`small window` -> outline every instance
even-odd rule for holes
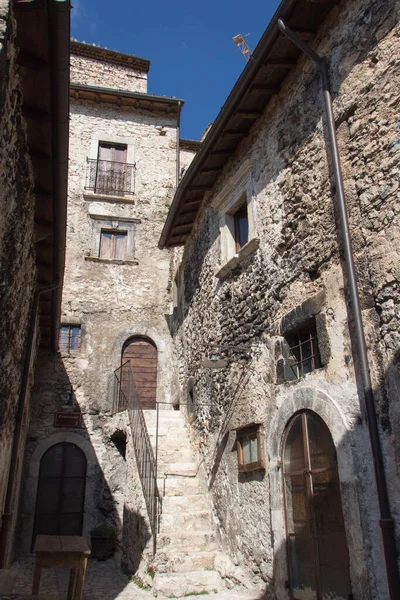
[[[249,225],[248,218],[247,203],[244,203],[233,215],[234,222],[235,248],[237,254],[240,250],[249,240]]]
[[[322,367],[318,342],[315,318],[305,326],[302,329],[285,336],[286,341],[289,347],[291,356],[290,367],[293,373],[294,378],[298,379],[304,375]]]
[[[262,427],[259,425],[251,425],[237,431],[238,472],[247,472],[256,470],[265,469],[265,465],[263,456],[264,450]]]
[[[59,342],[59,348],[60,352],[70,353],[72,350],[76,350],[80,348],[81,338],[81,325],[61,325],[60,331]]]
[[[118,260],[122,260],[125,258],[126,250],[127,232],[113,231],[108,231],[102,230],[100,238],[100,246],[99,257],[102,258]]]

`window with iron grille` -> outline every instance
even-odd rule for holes
[[[102,258],[118,260],[123,260],[126,254],[127,232],[101,230],[100,242],[99,257]]]
[[[286,380],[291,379],[298,379],[304,375],[322,367],[318,343],[318,339],[316,327],[315,318],[314,318],[299,330],[284,336],[288,345],[290,356],[289,367],[292,377],[286,377]]]
[[[80,348],[81,340],[81,325],[67,325],[63,324],[60,328],[59,343],[59,348],[60,352],[69,353],[73,350],[76,350]]]

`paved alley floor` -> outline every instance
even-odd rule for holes
[[[129,577],[124,575],[121,571],[116,560],[112,558],[105,561],[98,561],[94,559],[89,559],[85,580],[83,600],[154,600],[155,597],[151,591],[140,589],[137,584],[129,581]],[[43,569],[40,590],[40,600],[66,600],[69,574],[68,569]],[[16,577],[13,593],[31,594],[35,558],[34,555],[26,555],[13,563],[11,568]],[[185,600],[204,598],[212,600],[260,600],[262,594],[258,592],[227,590],[226,591],[204,595],[185,596]],[[157,600],[167,600],[166,596],[158,594]]]

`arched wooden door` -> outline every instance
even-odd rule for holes
[[[129,340],[123,349],[122,364],[129,362],[133,373],[134,382],[140,403],[143,409],[156,409],[157,379],[157,349],[154,343],[146,337],[134,337]]]
[[[330,433],[324,422],[312,411],[304,411],[293,418],[289,424],[285,439],[283,451],[283,469],[288,558],[291,589],[291,597],[296,600],[348,600],[351,596],[351,589],[349,573],[349,556],[344,525],[335,447]]]
[[[71,443],[62,442],[49,448],[41,459],[36,504],[33,543],[37,534],[52,535],[81,535],[82,531],[86,477],[86,457],[82,450],[77,446]]]

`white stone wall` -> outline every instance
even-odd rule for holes
[[[205,458],[216,516],[224,539],[232,554],[266,582],[266,588],[279,599],[288,598],[283,502],[280,466],[281,446],[286,424],[295,411],[308,408],[318,412],[330,429],[336,446],[354,598],[387,598],[377,501],[363,401],[357,389],[339,256],[324,130],[321,79],[314,65],[304,56],[225,170],[207,199],[183,254],[182,322],[175,336],[176,355],[180,363],[182,403],[186,402],[188,376],[196,378],[195,393],[199,407],[191,428],[193,442]],[[398,21],[399,2],[346,1],[333,11],[320,33],[316,51],[328,57],[335,111],[365,327],[394,519],[398,514],[398,398],[398,353],[399,254],[396,242],[399,225],[398,180],[400,155],[398,121],[399,82],[397,66],[400,54]],[[276,384],[276,344],[282,317],[322,291],[325,297],[319,310],[325,332],[320,341],[327,358],[325,366],[295,383]],[[260,243],[231,270],[221,273],[220,213],[215,200],[247,160],[251,166],[252,196],[255,233]],[[255,422],[264,424],[266,473],[238,474],[234,428]],[[200,366],[212,347],[251,345],[251,360],[242,366],[243,352],[231,349],[231,366],[215,373]]]
[[[96,86],[133,92],[147,93],[147,74],[136,69],[99,61],[94,59],[71,54],[71,82],[85,85]]]

